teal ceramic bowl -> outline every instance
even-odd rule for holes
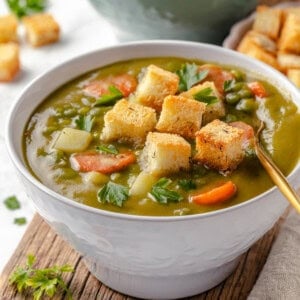
[[[197,41],[221,44],[225,36],[227,35],[232,24],[244,17],[255,8],[256,0],[154,0],[89,0],[100,14],[103,17],[113,26],[117,37],[121,41],[129,41],[145,39],[172,39]]]

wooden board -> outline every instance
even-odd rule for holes
[[[34,254],[37,260],[35,266],[39,268],[43,268],[54,265],[71,264],[75,269],[74,273],[64,276],[65,281],[72,292],[73,299],[86,299],[90,300],[94,299],[127,300],[134,298],[120,294],[110,289],[100,282],[92,275],[88,271],[83,262],[81,256],[56,234],[42,219],[37,213],[33,219],[19,245],[4,269],[0,277],[0,300],[17,299],[33,299],[31,294],[18,295],[14,286],[9,285],[8,280],[9,276],[17,266],[24,266],[27,254]],[[272,229],[256,243],[252,247],[249,251],[242,256],[238,266],[234,273],[222,283],[210,290],[200,295],[189,298],[194,300],[233,299],[246,299],[252,288],[265,262],[274,240],[278,232],[280,224],[284,217],[282,217]],[[56,295],[53,299],[68,299],[64,293]]]

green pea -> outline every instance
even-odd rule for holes
[[[239,97],[242,98],[251,98],[253,95],[251,91],[249,90],[251,89],[245,88],[241,89],[238,93]]]
[[[256,110],[257,108],[257,104],[253,98],[247,98],[249,99],[244,99],[240,100],[240,102],[236,105],[236,109],[241,111],[248,112],[252,112]]]
[[[65,126],[69,125],[72,121],[71,119],[60,119],[59,122],[59,124]]]
[[[64,109],[64,113],[63,111],[64,116],[69,117],[74,117],[77,113],[76,109],[74,108],[69,108],[65,110]]]
[[[230,104],[235,104],[240,100],[240,96],[236,93],[228,93],[225,98],[226,102]]]
[[[238,70],[234,70],[236,69],[232,70],[231,69],[231,74],[235,77],[236,81],[243,81],[245,80],[245,76],[244,73]]]
[[[234,115],[232,114],[227,114],[226,117],[226,122],[228,123],[237,121],[238,118]]]
[[[102,113],[102,109],[99,107],[95,107],[91,109],[89,113],[90,115],[94,116],[98,116]]]
[[[88,113],[90,109],[89,107],[85,106],[81,108],[78,110],[78,113],[84,115]]]
[[[61,171],[62,171],[59,177],[62,179],[69,180],[67,179],[72,179],[78,176],[78,173],[72,169],[70,168],[62,168]]]

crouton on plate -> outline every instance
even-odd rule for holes
[[[18,21],[16,17],[15,16],[11,14],[11,15],[0,16],[0,43],[15,42],[17,42],[18,41],[17,32]]]
[[[11,81],[16,75],[19,71],[20,67],[19,52],[19,47],[17,44],[13,43],[7,43],[5,44],[0,44],[0,81]]]

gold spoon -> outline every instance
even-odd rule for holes
[[[275,164],[268,156],[263,149],[259,141],[261,132],[264,128],[264,123],[262,120],[260,126],[256,134],[254,139],[255,151],[258,158],[272,180],[277,186],[282,193],[288,200],[297,211],[300,214],[300,198],[295,191],[290,185],[283,174],[280,170]]]

